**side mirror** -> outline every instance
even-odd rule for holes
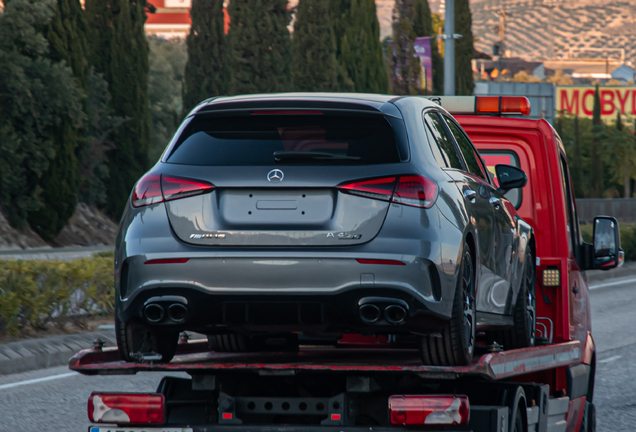
[[[503,193],[513,189],[524,187],[527,183],[527,176],[524,171],[516,167],[509,165],[504,165],[500,164],[495,166],[495,170],[498,182],[499,182],[499,190]]]
[[[624,260],[624,252],[620,246],[620,236],[619,225],[615,217],[599,216],[594,219],[593,240],[591,263],[593,269],[609,270],[623,264]]]

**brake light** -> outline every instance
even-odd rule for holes
[[[145,174],[138,182],[135,186],[132,196],[132,206],[136,208],[162,202],[163,198],[161,190],[161,176],[156,174]]]
[[[338,186],[338,189],[351,194],[376,199],[387,201],[391,199],[392,194],[395,187],[396,177],[387,177],[378,179],[362,180]]]
[[[436,183],[422,176],[415,175],[406,176],[361,180],[350,183],[342,184],[337,187],[340,191],[355,195],[412,206],[424,208],[430,208],[434,203],[438,194],[438,187]]]
[[[322,111],[310,110],[262,110],[258,111],[252,111],[251,114],[258,115],[318,115],[322,114]]]
[[[530,115],[531,107],[530,102],[527,97],[519,96],[477,96],[475,99],[475,113],[480,114],[507,114]]]
[[[206,193],[212,191],[215,186],[210,183],[204,181],[156,174],[145,174],[137,183],[133,191],[131,200],[132,206],[136,208],[150,205]]]
[[[163,394],[157,393],[144,394],[128,393],[103,393],[93,392],[90,396],[88,402],[88,416],[90,421],[96,423],[137,424],[163,424],[165,421],[165,398]]]
[[[394,395],[389,398],[389,408],[391,425],[465,425],[469,423],[470,407],[468,397],[463,395],[409,396],[411,395]]]
[[[357,262],[363,264],[385,265],[393,265],[404,266],[407,265],[403,262],[395,260],[373,259],[356,259]]]
[[[209,192],[214,189],[213,185],[207,182],[163,175],[162,178],[162,188],[165,201],[168,201],[201,194]]]
[[[422,176],[405,176],[400,177],[393,196],[392,202],[400,203],[406,205],[424,208],[430,208],[434,203],[438,194],[438,187],[436,183]]]

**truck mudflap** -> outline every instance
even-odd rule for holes
[[[293,353],[268,352],[240,354],[230,354],[210,352],[207,341],[195,340],[179,345],[175,358],[169,363],[158,363],[150,360],[142,363],[129,363],[122,361],[117,348],[101,348],[98,344],[95,348],[81,351],[69,359],[69,369],[87,375],[113,375],[155,371],[164,372],[212,373],[226,371],[253,371],[262,375],[293,375],[297,373],[326,371],[339,372],[359,372],[415,374],[423,378],[440,379],[453,379],[465,376],[478,376],[491,380],[497,380],[560,367],[581,364],[583,354],[581,343],[577,341],[484,354],[473,361],[470,365],[453,367],[423,366],[417,350],[388,348],[378,349],[307,347]]]

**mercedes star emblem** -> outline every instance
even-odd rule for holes
[[[267,174],[267,177],[268,181],[273,182],[280,182],[282,181],[284,177],[284,173],[280,170],[278,169],[274,169]]]

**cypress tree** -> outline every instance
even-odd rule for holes
[[[336,57],[339,63],[338,74],[338,91],[345,92],[350,92],[354,91],[355,87],[354,83],[346,70],[342,60],[342,48],[343,38],[346,31],[350,24],[349,22],[351,5],[351,0],[330,0],[330,7],[332,26],[336,43]]]
[[[321,92],[338,90],[338,70],[339,66],[336,56],[336,47],[329,9],[329,3],[322,0],[300,0],[296,14],[293,43],[294,47],[294,58],[292,70],[292,76],[298,91],[317,91]]]
[[[127,199],[134,184],[148,167],[149,128],[150,122],[148,102],[148,45],[144,29],[146,0],[86,0],[88,24],[91,29],[89,34],[91,51],[90,58],[97,72],[102,73],[108,83],[111,96],[111,104],[114,114],[124,118],[125,122],[114,130],[112,139],[117,147],[107,153],[109,180],[106,185],[106,211],[112,217],[118,219],[125,207]]]
[[[413,6],[411,0],[396,0],[393,13],[394,18],[393,23],[393,44],[389,51],[389,56],[392,60],[392,64],[390,68],[390,77],[391,87],[394,94],[405,95],[413,95],[419,93],[420,70],[421,70],[419,58],[416,56],[413,43],[416,36],[412,25],[411,18],[413,15]]]
[[[432,82],[433,86],[432,93],[440,95],[443,94],[443,76],[444,72],[443,67],[443,60],[438,49],[436,36],[433,27],[432,16],[428,2],[428,0],[414,0],[414,17],[413,28],[417,37],[430,37],[432,70]]]
[[[601,157],[602,152],[600,147],[603,140],[603,126],[601,118],[601,105],[598,85],[596,85],[594,97],[592,128],[593,141],[590,147],[590,152],[592,167],[591,166],[592,182],[591,187],[593,198],[601,198],[604,190],[603,181],[603,165]]]
[[[232,84],[232,93],[237,94],[245,94],[289,91],[294,88],[291,73],[292,45],[288,27],[290,16],[287,6],[287,0],[231,0],[229,7],[229,12],[231,24],[228,36],[231,48]]]
[[[463,36],[455,41],[455,89],[457,95],[473,95],[474,82],[471,62],[475,56],[474,43],[472,32],[472,21],[471,12],[469,6],[469,0],[455,0],[455,31]]]
[[[353,82],[355,92],[384,93],[388,92],[388,78],[384,64],[381,43],[379,39],[379,23],[377,17],[376,5],[374,0],[351,0],[349,9],[345,15],[347,24],[339,46],[339,62],[345,73]],[[344,27],[340,23],[338,27]]]
[[[64,115],[52,133],[52,141],[55,157],[50,162],[48,168],[38,181],[42,191],[40,198],[42,205],[39,210],[29,214],[29,224],[44,240],[49,240],[59,233],[74,213],[78,197],[79,181],[79,168],[78,157],[85,139],[83,130],[78,128],[83,119],[72,119]],[[54,17],[44,30],[44,34],[49,43],[49,58],[55,62],[65,62],[71,69],[80,88],[86,90],[87,67],[86,56],[86,24],[79,0],[57,0],[57,8]]]
[[[224,30],[223,0],[193,0],[191,11],[192,25],[186,41],[188,54],[188,59],[185,69],[183,91],[183,108],[186,113],[201,101],[209,97],[230,93],[229,53]]]
[[[575,116],[573,124],[574,146],[573,162],[571,168],[573,179],[573,185],[575,197],[585,198],[585,195],[584,191],[583,166],[581,138],[578,116]]]

